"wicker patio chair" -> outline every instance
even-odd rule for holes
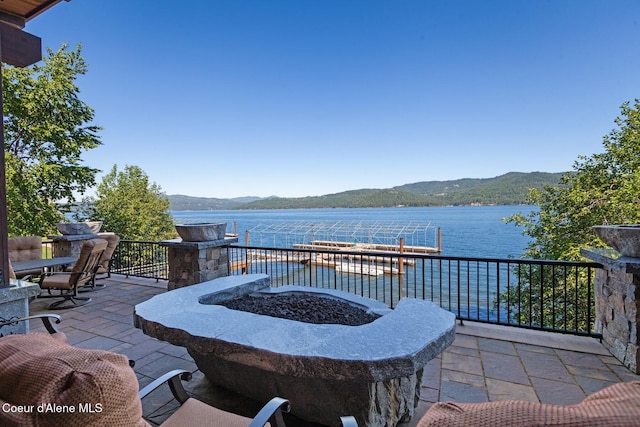
[[[601,427],[606,426],[625,427],[640,426],[640,380],[631,382],[614,384],[588,396],[578,404],[565,406],[516,400],[478,403],[465,403],[443,402],[434,404],[418,422],[416,427],[471,427],[550,426]]]
[[[226,412],[189,397],[181,384],[181,379],[188,379],[191,373],[181,370],[173,371],[161,377],[139,391],[136,374],[130,367],[127,356],[107,351],[78,348],[57,340],[47,334],[32,333],[11,335],[0,338],[0,384],[15,384],[15,387],[0,387],[0,403],[5,410],[0,412],[0,425],[37,425],[41,427],[62,426],[66,427],[111,426],[149,427],[143,416],[141,399],[166,382],[181,406],[161,426],[212,426],[229,427],[242,426],[261,427],[267,424],[276,427],[284,427],[283,413],[290,411],[287,399],[274,398],[265,405],[253,419]],[[40,404],[41,410],[25,411],[11,410],[11,408],[37,408]],[[345,417],[342,422],[350,423]]]

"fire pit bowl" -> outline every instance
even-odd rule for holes
[[[175,225],[176,230],[181,238],[186,242],[199,242],[212,241],[224,239],[227,225],[226,223],[194,223],[192,224],[179,224]]]
[[[102,225],[102,221],[84,221],[86,222],[64,223],[63,222],[56,224],[57,230],[63,235],[78,235],[93,234],[97,233],[100,229]]]
[[[381,302],[330,289],[289,286],[270,288],[269,276],[262,274],[224,277],[163,293],[137,305],[134,312],[134,325],[148,335],[186,348],[200,370],[210,382],[259,401],[268,400],[273,396],[284,396],[291,401],[293,415],[308,421],[331,426],[344,414],[354,415],[360,425],[393,427],[412,418],[420,393],[424,366],[452,343],[455,337],[455,315],[428,301],[404,297],[392,311]],[[249,295],[258,298],[277,298],[277,294],[288,296],[299,294],[333,299],[379,315],[374,321],[357,326],[338,324],[317,324],[226,308],[223,303]]]
[[[596,226],[592,227],[596,235],[605,243],[613,248],[623,256],[638,258],[640,258],[640,224],[632,224],[630,225],[610,225]]]

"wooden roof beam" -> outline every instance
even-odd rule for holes
[[[8,64],[18,67],[25,67],[34,64],[42,59],[42,50],[40,38],[8,24],[0,21],[0,49],[2,62]]]
[[[27,20],[23,17],[0,11],[0,21],[11,25],[17,28],[21,29],[25,27]]]

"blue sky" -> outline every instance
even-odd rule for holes
[[[362,188],[382,188],[422,181],[493,177],[512,171],[569,171],[579,156],[602,152],[602,137],[612,131],[621,103],[640,97],[640,2],[636,0],[436,0],[294,0],[201,0],[180,2],[156,0],[72,0],[58,5],[29,22],[25,30],[42,37],[44,47],[59,48],[62,43],[81,44],[90,72],[78,79],[82,99],[94,108],[104,145],[85,154],[85,164],[107,172],[114,166],[139,165],[166,193],[208,197],[271,196],[296,197],[327,194]]]

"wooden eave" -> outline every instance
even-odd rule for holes
[[[24,28],[26,22],[61,2],[71,0],[0,0],[0,21],[2,21],[18,28]]]

